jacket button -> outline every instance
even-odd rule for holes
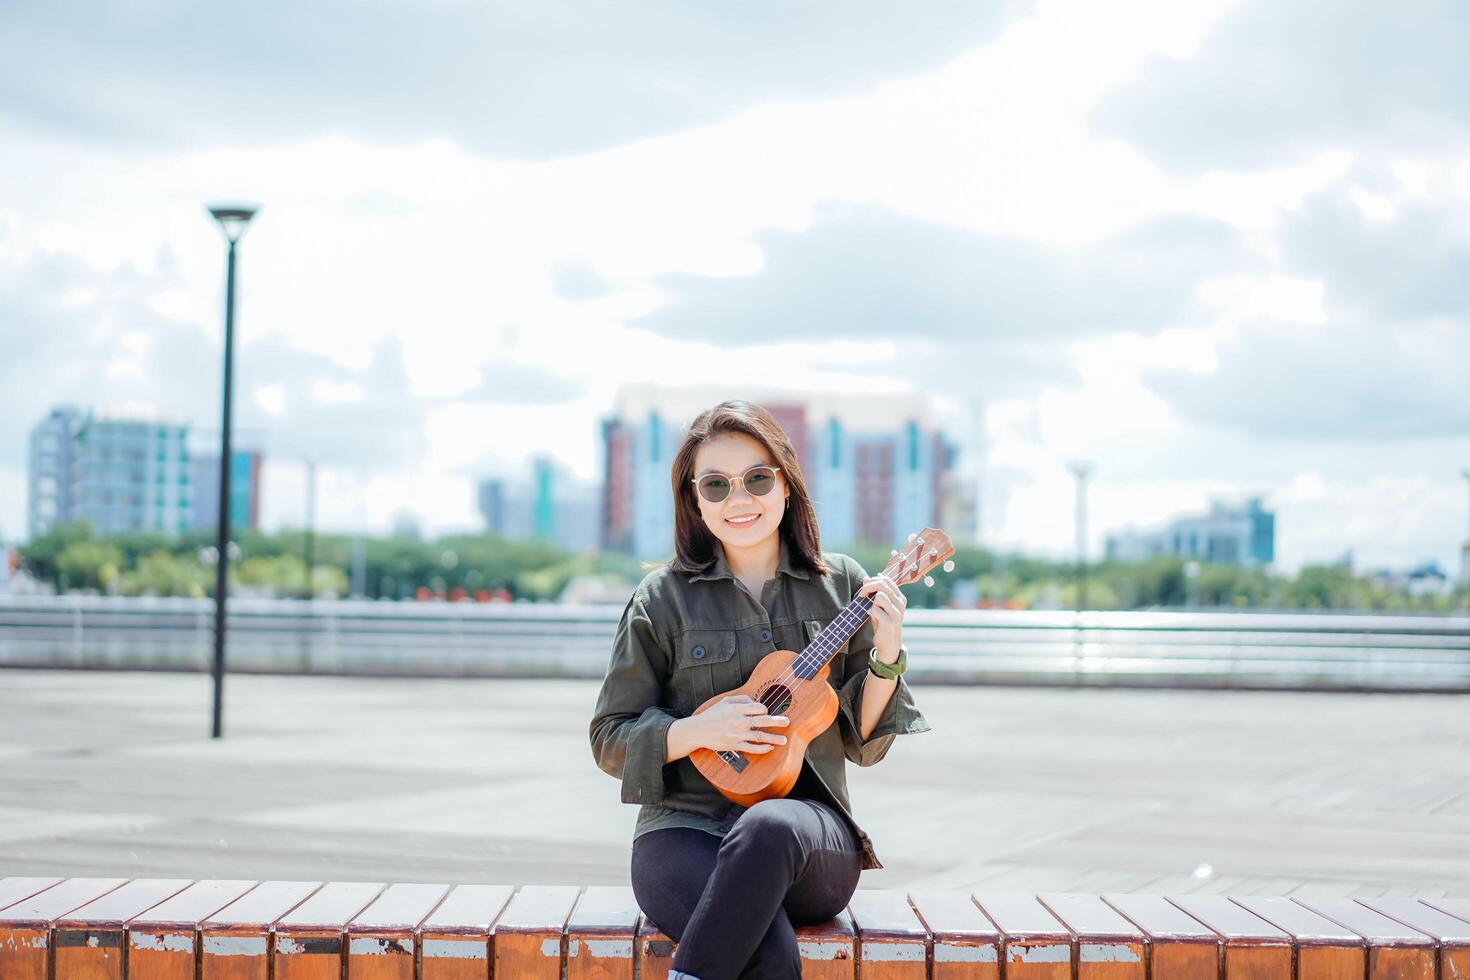
[[[759,634],[762,641],[769,641],[771,638],[771,634],[770,630],[766,629],[762,629]]]
[[[697,645],[691,651],[691,655],[696,659],[702,659],[705,655],[705,648],[701,645]]]

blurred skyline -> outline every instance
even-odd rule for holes
[[[0,15],[7,50],[0,81],[0,539],[25,533],[26,433],[56,404],[144,410],[218,428],[224,245],[203,204],[244,198],[264,205],[241,247],[236,376],[236,442],[264,451],[263,528],[303,523],[306,455],[319,459],[318,527],[388,529],[399,510],[418,512],[427,532],[476,527],[475,480],[523,472],[533,451],[548,451],[583,479],[598,479],[599,425],[624,383],[779,385],[807,391],[929,392],[945,430],[967,449],[974,402],[986,407],[986,541],[998,547],[1065,556],[1074,542],[1072,460],[1089,459],[1090,555],[1109,531],[1203,508],[1210,497],[1263,493],[1277,514],[1277,559],[1287,569],[1352,553],[1360,567],[1436,561],[1454,575],[1467,527],[1470,399],[1470,6],[1446,3],[1208,2],[938,4],[914,11],[875,3],[706,8],[647,2],[605,10],[560,4],[197,7],[10,4]]]

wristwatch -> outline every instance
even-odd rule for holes
[[[901,644],[899,657],[895,663],[890,665],[879,660],[876,655],[876,647],[871,650],[868,666],[873,674],[885,680],[895,680],[906,671],[907,647]]]

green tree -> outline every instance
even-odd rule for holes
[[[78,520],[69,523],[55,526],[19,549],[22,567],[31,575],[40,580],[52,583],[58,583],[58,559],[70,544],[93,540],[92,526],[85,520]]]
[[[116,581],[119,568],[123,562],[121,550],[110,541],[77,540],[67,545],[56,558],[57,579],[67,589],[105,589]]]
[[[196,561],[179,557],[167,550],[159,549],[141,557],[135,567],[122,575],[122,590],[131,595],[202,597],[206,594],[206,582],[212,582],[212,570],[201,567]]]

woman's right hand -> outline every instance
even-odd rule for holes
[[[694,717],[702,723],[700,741],[704,747],[717,751],[733,751],[751,754],[762,754],[771,751],[773,747],[786,744],[787,736],[761,729],[782,728],[790,723],[786,716],[770,716],[764,704],[746,695],[734,695],[725,698]]]

